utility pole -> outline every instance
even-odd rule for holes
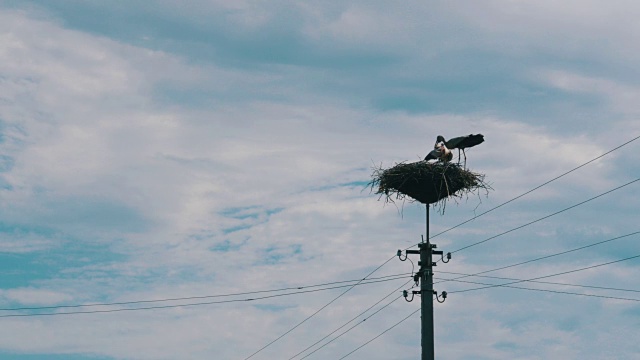
[[[432,246],[429,237],[429,206],[426,204],[426,242],[419,243],[420,258],[419,267],[420,265],[421,279],[421,332],[422,360],[434,360],[434,329],[433,306],[433,277]]]
[[[426,204],[426,242],[424,238],[422,242],[418,244],[419,250],[406,250],[404,260],[401,258],[401,250],[398,250],[398,257],[404,262],[409,254],[420,254],[420,260],[418,264],[421,268],[414,276],[415,283],[420,282],[420,291],[412,291],[412,295],[411,300],[407,299],[408,295],[408,291],[404,291],[405,300],[412,301],[414,295],[419,294],[421,297],[421,336],[422,360],[435,360],[434,329],[434,300],[433,295],[436,296],[437,301],[441,303],[445,301],[447,295],[446,291],[441,292],[442,302],[436,291],[433,290],[433,267],[437,265],[433,261],[432,255],[441,255],[443,263],[447,263],[451,258],[451,254],[447,253],[447,261],[444,260],[444,256],[442,251],[433,250],[438,247],[431,243],[429,237],[429,206]]]

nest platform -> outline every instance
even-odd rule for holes
[[[420,161],[411,163],[399,163],[389,169],[374,168],[371,181],[369,185],[374,192],[385,198],[385,202],[393,202],[397,200],[404,200],[407,196],[414,200],[427,205],[439,203],[445,205],[447,198],[461,198],[480,189],[488,191],[492,188],[484,182],[485,175],[470,171],[455,163],[449,163]]]

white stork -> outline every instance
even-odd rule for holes
[[[452,160],[453,155],[446,145],[444,137],[438,134],[434,148],[424,159],[425,161],[432,160],[436,159],[442,162],[448,162]]]

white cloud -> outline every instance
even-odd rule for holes
[[[21,231],[14,231],[0,234],[0,251],[4,253],[24,253],[43,250],[50,248],[55,245],[55,240],[53,240],[48,236],[39,235]]]
[[[19,303],[22,305],[53,305],[62,303],[73,299],[73,297],[67,294],[61,292],[43,289],[29,288],[15,288],[8,290],[1,290],[0,295],[6,300]]]
[[[640,94],[640,87],[627,85],[611,79],[586,76],[565,71],[548,71],[541,76],[550,85],[568,92],[575,93],[583,93],[596,95],[606,99],[613,113],[620,113],[626,115],[637,116],[640,110],[636,100]]]

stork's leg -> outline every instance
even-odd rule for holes
[[[459,148],[458,150],[458,154],[459,152],[458,159],[458,165],[459,165],[461,161],[460,150]]]
[[[466,170],[466,160],[467,162],[466,154],[464,149],[462,149],[462,152],[464,156],[464,167]]]

